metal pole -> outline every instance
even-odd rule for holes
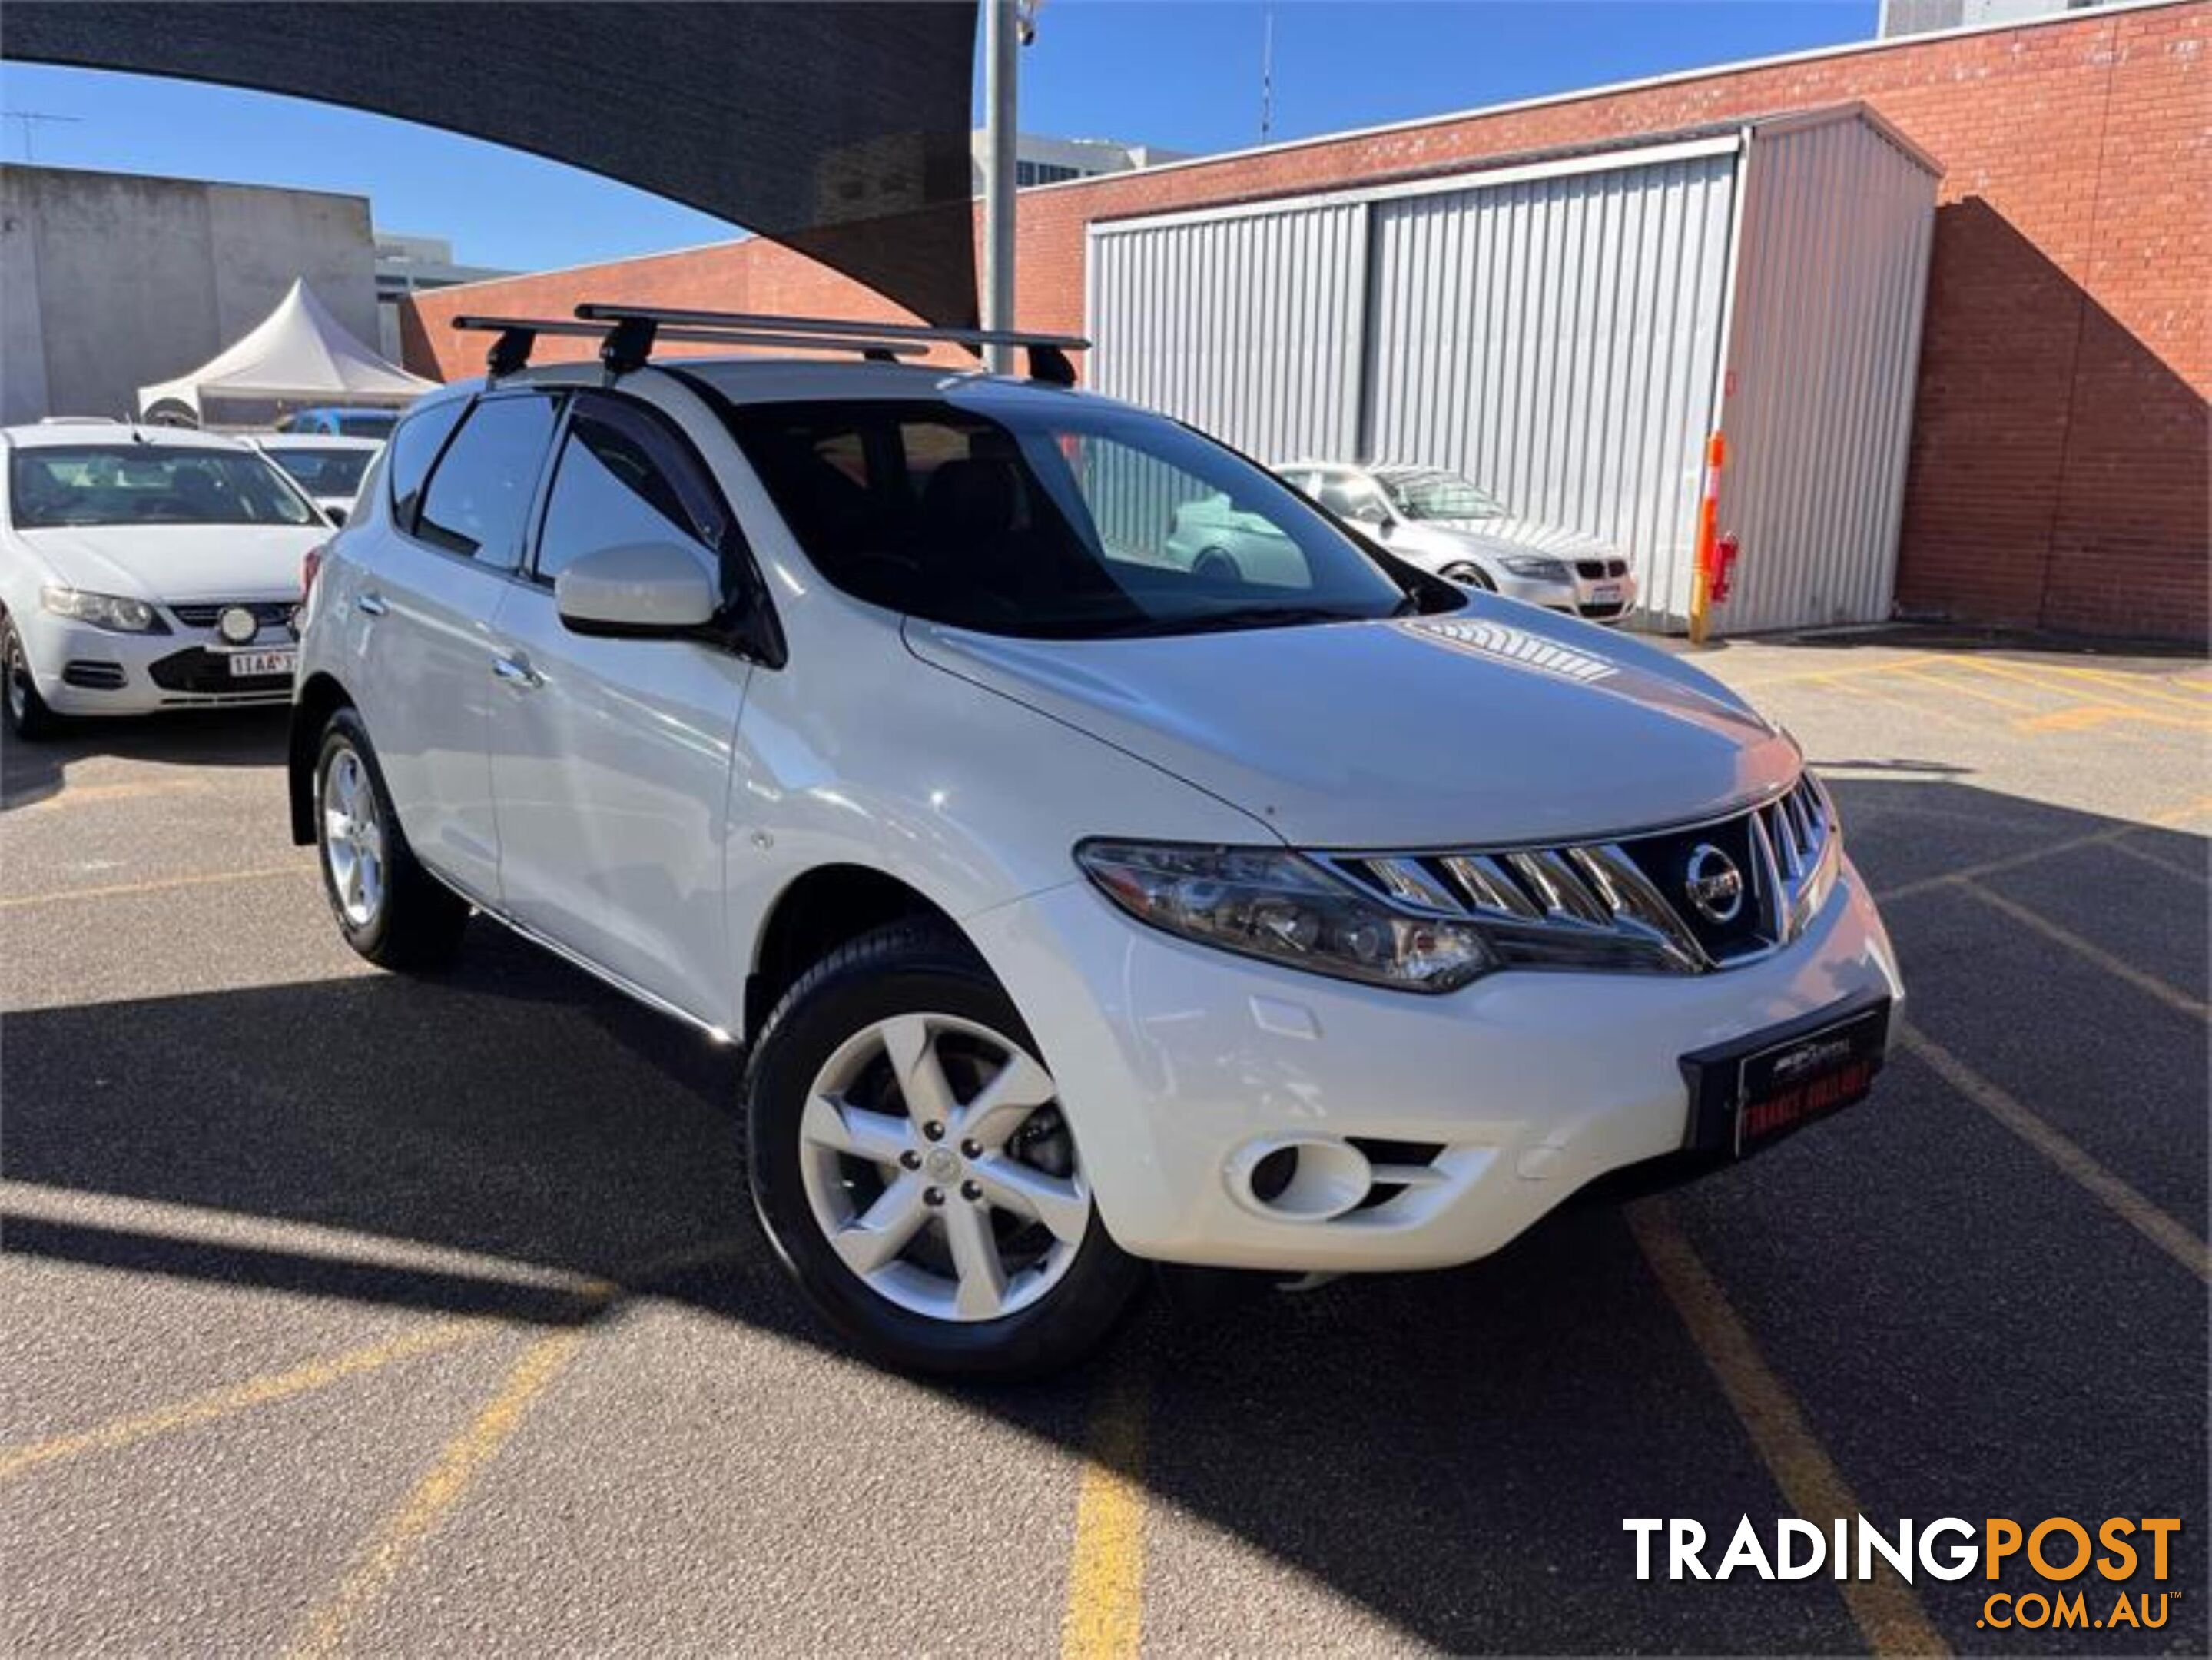
[[[1012,329],[1015,325],[1016,202],[1018,58],[1021,34],[1018,0],[983,0],[985,33],[986,174],[984,197],[985,275],[981,321],[987,329]],[[1012,350],[1004,345],[988,348],[988,365],[996,373],[1012,372]]]

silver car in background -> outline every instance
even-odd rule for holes
[[[1629,562],[1619,550],[1592,537],[1516,515],[1496,497],[1462,476],[1443,469],[1410,465],[1302,461],[1275,468],[1279,477],[1339,517],[1363,527],[1392,553],[1424,569],[1461,583],[1601,623],[1616,623],[1633,606],[1638,588]]]

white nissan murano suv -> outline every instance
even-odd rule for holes
[[[317,846],[337,925],[356,952],[394,970],[442,964],[480,912],[646,1003],[749,1051],[742,1110],[752,1201],[775,1250],[829,1322],[883,1364],[973,1377],[1033,1376],[1080,1358],[1110,1332],[1152,1262],[1305,1274],[1438,1268],[1483,1257],[1600,1177],[1669,1181],[1741,1157],[1866,1093],[1902,989],[1881,921],[1843,848],[1833,804],[1790,737],[1696,668],[1634,638],[1423,575],[1250,462],[1176,422],[1073,388],[1060,342],[1033,341],[1027,379],[884,361],[915,348],[892,330],[585,307],[607,332],[602,363],[527,366],[533,332],[580,325],[504,324],[489,379],[431,394],[403,419],[347,523],[310,562],[290,763],[294,835]],[[1182,503],[1220,496],[1297,554],[1264,581],[1177,560],[1164,548]],[[880,361],[647,356],[657,325],[742,343],[769,321]]]

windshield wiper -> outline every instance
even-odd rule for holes
[[[1117,635],[1155,635],[1299,626],[1369,619],[1360,614],[1314,606],[1249,605],[1171,617],[1146,618],[1100,631]]]

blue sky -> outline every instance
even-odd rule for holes
[[[292,100],[159,80],[8,64],[0,71],[0,108],[76,118],[33,125],[30,140],[41,163],[319,188],[368,195],[381,228],[449,235],[462,261],[529,270],[684,246],[732,234],[722,222],[570,169],[426,128]],[[1458,110],[1510,99],[1872,37],[1877,0],[1275,0],[1273,137],[1290,138]],[[1023,65],[1024,127],[1062,136],[1113,137],[1200,152],[1257,143],[1263,0],[1048,0]],[[24,160],[24,123],[0,124],[0,155]]]

